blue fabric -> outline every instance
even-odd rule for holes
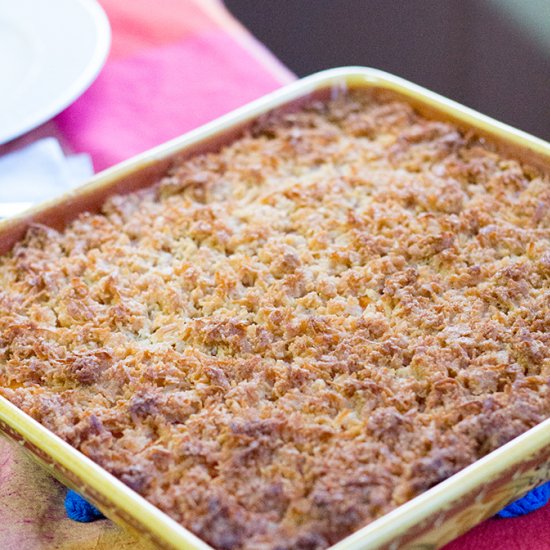
[[[548,503],[550,499],[550,481],[528,492],[524,497],[512,503],[498,513],[497,516],[503,518],[511,518],[525,515],[542,507]]]
[[[65,502],[66,515],[71,519],[78,522],[91,522],[105,517],[99,510],[89,503],[82,497],[74,491],[70,490],[66,493]]]

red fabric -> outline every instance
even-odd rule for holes
[[[195,3],[179,0],[161,0],[153,3],[149,0],[133,0],[129,2],[118,0],[99,0],[107,12],[113,32],[110,56],[110,60],[124,58],[136,53],[143,53],[144,49],[154,46],[159,46],[176,42],[186,37],[191,37],[201,33],[206,30],[216,30],[220,27],[204,10],[195,8]]]
[[[487,520],[454,541],[445,546],[443,550],[550,550],[550,504],[546,506],[525,516],[505,519],[494,518]]]

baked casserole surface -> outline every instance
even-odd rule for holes
[[[111,197],[100,214],[82,214],[62,232],[38,225],[0,261],[0,393],[217,549],[320,549],[328,546],[441,481],[550,416],[550,183],[548,175],[496,152],[492,146],[448,123],[424,119],[411,106],[382,92],[362,91],[262,118],[240,138],[220,151],[179,161],[165,178],[139,193]]]

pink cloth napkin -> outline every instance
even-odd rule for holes
[[[113,46],[111,56],[97,80],[81,98],[58,117],[56,121],[61,132],[75,152],[85,151],[92,155],[96,170],[100,170],[179,135],[268,92],[291,80],[293,75],[237,24],[217,1],[169,0],[154,2],[147,0],[135,0],[125,3],[114,0],[101,0],[113,26]]]

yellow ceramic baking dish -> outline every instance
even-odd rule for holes
[[[168,168],[175,159],[218,148],[233,139],[254,119],[277,108],[289,108],[314,94],[322,96],[341,94],[352,88],[377,88],[391,91],[431,118],[450,120],[465,130],[470,130],[492,142],[501,150],[550,172],[550,144],[492,119],[400,78],[369,68],[349,67],[325,71],[300,80],[187,134],[99,174],[85,186],[0,224],[0,254],[9,250],[24,234],[30,222],[37,222],[60,228],[84,210],[95,211],[109,195],[132,191],[150,184]],[[332,547],[339,550],[386,548],[393,549],[412,548],[435,549],[471,528],[535,486],[550,478],[550,418],[519,437],[419,496],[356,532]],[[205,549],[210,547],[104,470],[4,399],[0,397],[0,430],[27,450],[65,484],[77,490],[103,511],[106,516],[149,539],[159,548]]]

